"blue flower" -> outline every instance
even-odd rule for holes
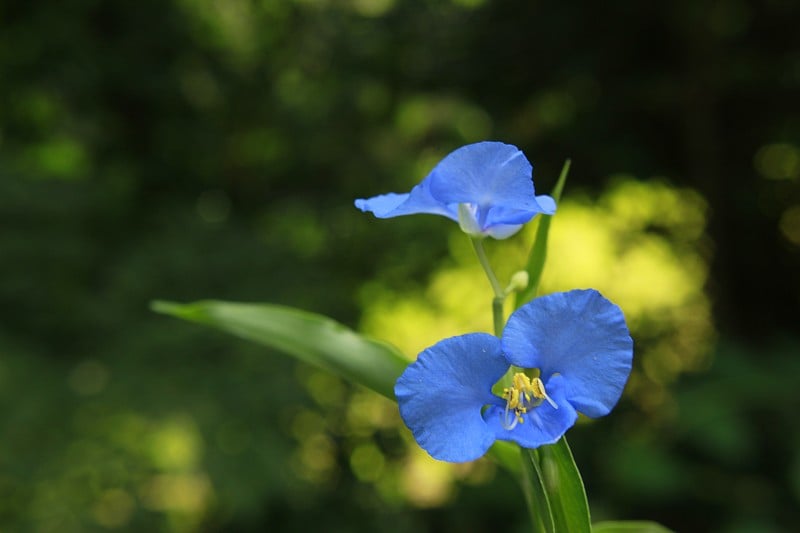
[[[394,389],[401,415],[420,446],[436,459],[453,462],[469,461],[481,457],[496,440],[512,441],[528,449],[556,442],[575,422],[580,412],[590,417],[598,417],[609,413],[620,397],[631,370],[633,344],[621,309],[592,289],[556,293],[538,298],[521,307],[511,315],[500,339],[485,333],[474,333],[446,339],[423,351],[398,379]],[[510,384],[497,396],[491,389],[512,368]],[[539,370],[526,373],[525,369]]]
[[[552,197],[544,195],[536,196],[532,180],[532,167],[522,152],[514,146],[498,142],[481,142],[461,147],[448,155],[409,193],[401,194],[391,193],[355,201],[355,206],[365,212],[370,211],[380,219],[412,214],[434,214],[444,216],[458,222],[465,232],[476,237],[492,236],[497,239],[507,238],[518,231],[522,225],[539,213],[554,214],[556,206]]]

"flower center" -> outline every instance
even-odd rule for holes
[[[512,379],[512,386],[503,389],[502,398],[506,400],[506,406],[504,416],[503,425],[505,429],[510,430],[514,428],[519,423],[524,423],[523,414],[527,413],[529,409],[536,407],[546,400],[554,409],[558,409],[558,406],[546,393],[543,381],[539,377],[531,378],[521,372],[516,372]]]
[[[483,236],[481,227],[481,223],[479,219],[479,209],[477,204],[469,203],[460,203],[458,206],[458,216],[460,228],[469,235],[474,236]]]

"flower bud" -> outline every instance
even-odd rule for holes
[[[513,292],[525,290],[529,283],[529,273],[526,271],[516,271],[512,276],[509,284],[505,292],[509,294]]]

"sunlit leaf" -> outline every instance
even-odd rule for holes
[[[213,327],[283,352],[305,362],[338,375],[352,382],[366,387],[394,401],[394,382],[409,363],[398,351],[389,345],[358,334],[328,317],[288,307],[270,304],[257,304],[207,300],[185,304],[161,301],[154,301],[151,306],[154,311],[193,322]],[[517,447],[507,442],[496,442],[489,453],[502,467],[517,473],[521,467]]]
[[[588,504],[582,480],[565,437],[562,437],[557,443],[539,448],[538,452],[542,475],[555,525],[556,531],[561,531],[573,533],[590,533],[592,529]]]
[[[157,301],[152,304],[153,310],[189,321],[211,326],[284,352],[312,365],[324,369],[394,400],[393,385],[408,363],[397,350],[389,345],[360,335],[327,317],[279,305],[240,303],[208,300],[186,304]]]
[[[601,522],[597,523],[592,526],[592,533],[670,533],[672,531],[654,522],[644,521],[609,521],[607,522]]]
[[[549,500],[542,473],[537,450],[531,449],[522,449],[522,459],[523,489],[532,521],[532,525],[534,533],[552,533],[556,532]]]

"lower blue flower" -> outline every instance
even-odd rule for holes
[[[630,372],[632,360],[632,342],[621,309],[594,290],[576,290],[540,297],[521,307],[510,317],[501,339],[485,333],[474,333],[446,339],[423,351],[398,379],[395,389],[401,416],[420,446],[436,459],[453,462],[469,461],[481,457],[496,440],[507,440],[529,449],[554,443],[576,422],[579,411],[590,417],[606,415],[619,399]],[[492,392],[493,387],[511,368],[510,381],[499,396]]]

